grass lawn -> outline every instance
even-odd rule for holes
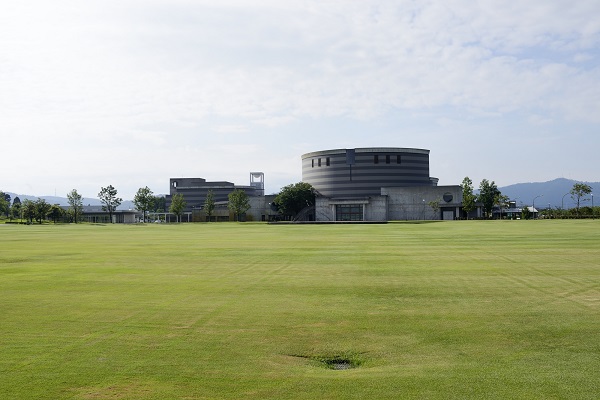
[[[0,398],[5,399],[438,399],[597,399],[600,395],[600,220],[530,221],[461,221],[430,223],[392,223],[385,225],[273,225],[242,223],[180,224],[125,226],[82,225],[0,226]],[[347,360],[355,369],[339,370],[328,368],[327,360]]]

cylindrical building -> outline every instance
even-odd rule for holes
[[[396,187],[437,186],[437,179],[429,177],[429,150],[408,148],[382,148],[337,149],[312,152],[302,155],[302,181],[310,183],[322,196],[340,198],[352,198],[374,196],[381,195],[381,187]]]

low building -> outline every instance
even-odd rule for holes
[[[268,195],[264,196],[249,196],[250,209],[241,217],[241,221],[273,221],[278,219],[280,215],[275,207],[273,207],[273,202],[276,195]],[[215,202],[215,207],[209,221],[219,222],[226,221],[233,221],[235,217],[232,212],[228,207],[228,201]],[[197,222],[207,222],[209,219],[203,206],[192,210],[192,221]]]
[[[211,221],[229,221],[235,218],[227,207],[229,194],[236,190],[243,190],[248,196],[251,207],[241,219],[247,221],[269,221],[275,219],[278,213],[272,206],[274,195],[264,196],[264,174],[260,172],[250,172],[250,185],[237,185],[231,182],[225,181],[210,182],[202,178],[170,178],[170,193],[166,198],[167,211],[171,204],[173,196],[181,193],[186,203],[184,214],[188,214],[188,218],[181,219],[188,222],[191,215],[191,221],[202,222],[209,220],[204,207],[207,194],[212,191],[216,209],[212,212]],[[167,221],[171,221],[169,215],[165,215]]]
[[[264,186],[252,185],[244,186],[236,185],[232,182],[222,181],[209,182],[202,178],[170,178],[170,193],[166,197],[166,207],[168,211],[171,204],[173,195],[182,194],[186,203],[186,207],[183,212],[191,212],[194,210],[200,209],[204,206],[205,200],[209,190],[212,191],[214,200],[216,202],[228,201],[228,195],[235,190],[243,190],[250,197],[259,196],[264,194]]]
[[[87,206],[83,206],[81,216],[79,217],[80,221],[92,223],[121,223],[130,224],[139,222],[142,217],[142,213],[136,210],[115,210],[112,215],[112,221],[108,212],[103,210],[102,206],[96,205],[89,205]],[[68,206],[61,206],[66,212],[71,208]]]

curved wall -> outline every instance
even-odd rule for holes
[[[436,180],[432,180],[429,175],[429,150],[406,148],[385,148],[376,148],[338,149],[313,152],[302,155],[302,181],[309,183],[325,197],[350,198],[381,195],[381,187],[436,186]]]

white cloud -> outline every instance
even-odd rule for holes
[[[328,145],[403,145],[413,137],[407,133],[395,143],[379,143],[394,137],[380,130],[383,121],[398,119],[412,125],[396,127],[397,131],[419,130],[436,120],[441,133],[420,136],[415,146],[435,145],[435,138],[462,134],[452,127],[468,126],[493,131],[500,118],[517,121],[522,125],[503,134],[517,138],[533,126],[578,124],[593,133],[600,122],[599,74],[598,63],[600,35],[599,4],[595,1],[530,1],[526,2],[476,1],[312,1],[286,2],[266,0],[254,2],[236,1],[129,1],[47,2],[7,3],[0,7],[0,136],[10,148],[26,148],[37,162],[49,165],[48,175],[68,174],[69,166],[51,160],[92,151],[105,152],[126,145],[175,165],[186,174],[201,174],[216,164],[209,155],[210,162],[184,161],[178,154],[183,145],[192,150],[234,143],[245,151],[220,147],[223,152],[265,157],[284,151],[283,157],[298,158],[296,140],[306,144],[307,152]],[[345,128],[329,124],[334,119],[366,127],[369,133],[348,135]],[[133,160],[116,162],[114,174],[144,160],[124,153]],[[239,159],[233,169],[253,169],[251,157]],[[18,185],[19,180],[37,174],[24,165],[20,178],[3,184]],[[77,156],[74,162],[102,163],[102,157]],[[283,162],[290,177],[298,176],[297,165]],[[21,162],[20,154],[7,155],[9,164]],[[294,127],[308,125],[301,137]],[[261,142],[264,153],[251,146]],[[272,168],[273,173],[282,174],[281,168]]]
[[[235,133],[245,133],[249,131],[248,127],[244,125],[222,125],[215,128],[215,132],[220,133],[226,134]]]

